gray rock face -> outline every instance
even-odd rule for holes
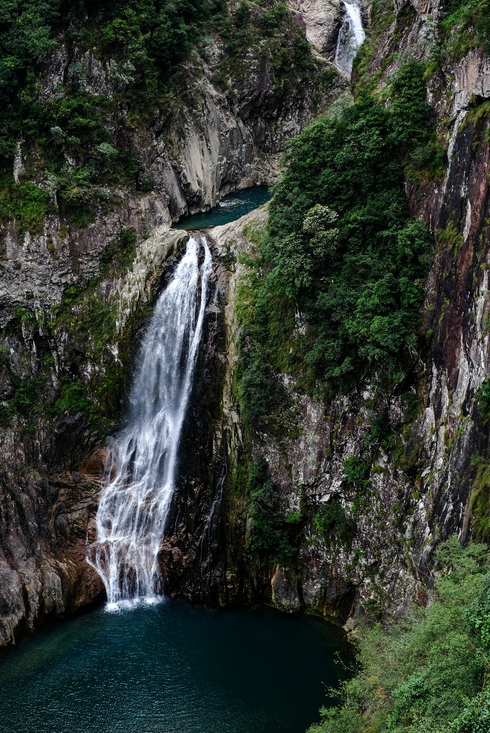
[[[166,540],[163,563],[170,592],[196,601],[204,596],[225,605],[267,597],[279,608],[291,612],[310,608],[349,624],[359,615],[381,611],[396,615],[414,601],[425,605],[432,582],[431,556],[440,541],[457,531],[464,542],[471,536],[472,455],[487,449],[474,394],[490,371],[486,313],[490,305],[488,289],[489,242],[485,220],[489,215],[487,122],[464,122],[475,93],[487,99],[486,58],[476,51],[444,71],[444,78],[433,82],[428,97],[439,121],[449,117],[449,161],[444,180],[421,189],[407,186],[414,215],[424,218],[433,231],[445,231],[450,223],[462,237],[458,248],[441,238],[427,283],[422,332],[428,336],[418,355],[419,371],[418,395],[423,405],[415,417],[405,417],[406,404],[401,395],[386,392],[369,378],[349,394],[336,397],[328,407],[294,391],[289,377],[282,378],[298,412],[298,437],[277,442],[271,435],[258,435],[252,446],[252,458],[264,457],[282,498],[282,519],[305,503],[313,512],[334,497],[349,515],[355,517],[355,534],[348,545],[325,542],[312,523],[306,527],[297,563],[294,567],[259,567],[243,553],[250,528],[246,500],[226,491],[223,497],[216,486],[200,486],[197,503],[188,491],[177,515],[215,517],[216,499],[222,499],[220,521],[215,523],[215,545],[226,546],[226,556],[206,551],[202,532],[190,536],[182,530]],[[212,462],[226,444],[228,477],[241,460],[242,428],[232,380],[237,364],[239,331],[235,307],[237,288],[247,269],[239,254],[254,251],[249,229],[264,227],[268,216],[264,208],[239,220],[210,231],[215,250],[225,261],[236,260],[227,270],[223,283],[224,371],[217,394],[222,407],[210,429],[212,439],[207,449]],[[344,480],[344,460],[363,456],[365,434],[373,418],[385,411],[391,425],[400,425],[397,454],[390,448],[381,449],[371,469],[369,505],[360,513],[355,508],[359,493]],[[426,9],[421,6],[397,43],[416,57],[424,59],[428,46]],[[373,74],[389,55],[396,25],[392,25],[373,64]],[[204,587],[197,574],[203,559],[213,571],[207,573]],[[207,535],[208,547],[214,540]]]
[[[450,111],[453,115],[469,109],[475,97],[479,97],[486,99],[490,97],[490,59],[484,55],[480,48],[471,52],[466,56],[455,66],[451,80],[451,93],[452,103]]]
[[[1,542],[0,547],[0,646],[5,645],[32,631],[49,617],[74,610],[101,596],[102,586],[99,578],[85,562],[85,538],[94,534],[90,519],[96,510],[100,488],[100,478],[87,474],[66,472],[49,478],[24,470],[20,482],[18,477],[22,464],[16,466],[13,460],[9,469],[2,470],[2,511],[0,519]]]
[[[181,215],[210,209],[228,192],[277,180],[277,164],[287,141],[328,105],[329,89],[320,97],[314,82],[322,61],[298,90],[276,84],[269,57],[251,53],[246,74],[235,79],[231,73],[222,81],[224,49],[217,37],[188,60],[186,88],[175,107],[159,110],[145,127],[126,127],[120,132],[148,179],[144,192],[119,187],[105,191],[107,199],[96,206],[94,220],[83,229],[62,219],[48,174],[38,171],[38,161],[23,139],[18,141],[13,167],[15,181],[34,169],[33,183],[51,194],[54,212],[45,217],[41,233],[24,232],[13,219],[0,225],[0,412],[0,456],[0,647],[33,630],[47,619],[75,609],[99,597],[102,589],[99,578],[85,560],[85,542],[94,535],[93,520],[105,468],[100,452],[107,434],[117,429],[117,420],[106,415],[120,413],[125,388],[118,383],[129,375],[147,309],[165,282],[165,269],[172,266],[187,235],[168,228]],[[102,62],[90,52],[60,44],[45,64],[39,94],[40,102],[62,97],[64,80],[71,79],[89,95],[112,96],[128,72],[114,61]],[[56,400],[68,382],[87,392],[90,404],[100,406],[100,421],[89,420],[65,401],[56,415]],[[131,263],[117,268],[118,245],[124,227],[134,230],[136,241]],[[175,555],[190,529],[177,523],[172,547]],[[202,523],[203,536],[211,536],[212,517]],[[123,121],[128,110],[118,109],[113,126]],[[42,384],[44,407],[33,407]],[[216,314],[211,314],[207,333],[212,342],[212,321]],[[11,401],[27,394],[21,408]],[[210,579],[218,575],[211,562]],[[68,167],[76,164],[65,156]],[[189,475],[188,491],[193,492]]]
[[[100,578],[86,560],[86,545],[95,539],[94,519],[106,466],[102,440],[107,427],[98,429],[79,413],[68,410],[56,419],[49,407],[47,414],[34,413],[31,423],[27,413],[14,414],[10,425],[0,428],[0,453],[3,459],[0,478],[0,646],[10,643],[54,615],[58,616],[103,597],[103,588]],[[62,325],[55,328],[46,322],[52,317],[51,306],[61,294],[63,283],[56,283],[46,294],[34,293],[27,299],[20,294],[18,281],[11,286],[17,289],[3,312],[6,322],[3,343],[3,399],[8,400],[15,394],[19,384],[28,386],[41,375],[46,379],[46,364],[52,364],[50,375],[42,384],[48,406],[51,392],[56,396],[61,370],[75,358],[81,383],[91,384],[95,368],[102,379],[112,365],[118,365],[118,335],[123,334],[133,313],[152,300],[153,292],[166,265],[188,239],[185,232],[169,229],[169,224],[160,224],[146,239],[141,239],[131,268],[125,273],[114,273],[103,282],[100,292],[114,310],[113,342],[105,344],[99,363],[95,364],[85,342],[78,343],[69,328]],[[95,247],[85,272],[100,272],[100,254],[108,243],[93,227]],[[20,322],[21,330],[12,335],[12,317],[19,302],[23,312],[32,313],[34,304],[36,316]],[[49,265],[39,256],[38,275],[49,277]]]
[[[471,502],[475,472],[471,462],[472,455],[488,455],[488,440],[474,396],[490,370],[487,313],[489,307],[488,274],[490,243],[487,222],[489,214],[488,170],[490,162],[487,117],[474,122],[471,111],[476,95],[480,101],[490,98],[487,80],[488,59],[479,51],[474,51],[447,69],[432,84],[428,97],[438,119],[448,125],[448,166],[443,180],[418,188],[407,185],[413,213],[425,220],[433,232],[439,232],[436,254],[427,283],[422,330],[427,342],[420,345],[418,394],[424,404],[414,418],[406,419],[402,397],[386,393],[370,380],[360,383],[352,393],[334,399],[329,408],[293,391],[286,375],[283,383],[294,401],[299,418],[299,437],[278,443],[269,435],[259,435],[252,448],[252,458],[264,457],[283,500],[283,519],[303,503],[317,508],[335,496],[349,514],[357,500],[356,492],[346,484],[343,465],[346,459],[363,456],[365,432],[373,416],[385,410],[391,424],[403,426],[397,458],[389,449],[381,450],[369,478],[371,489],[369,505],[356,519],[356,532],[349,546],[328,547],[312,526],[307,528],[292,582],[287,568],[263,570],[241,562],[239,548],[235,555],[228,550],[224,602],[263,596],[272,598],[277,605],[311,607],[344,621],[349,617],[382,609],[396,615],[414,600],[425,605],[432,580],[430,559],[439,542],[456,531],[464,543],[472,536]],[[266,215],[262,210],[228,226],[214,229],[212,235],[220,252],[250,252],[254,246],[246,234],[246,225],[261,228]],[[231,343],[239,336],[233,306],[238,281],[245,276],[246,266],[238,263],[228,285],[227,326]],[[247,532],[246,508],[238,500],[230,499],[233,510],[227,519],[235,524],[229,535],[244,544]],[[426,21],[418,15],[399,41],[401,48],[411,47],[422,58],[425,46],[417,41]],[[238,408],[229,391],[223,401],[234,444],[230,446],[230,456],[240,443]],[[236,350],[229,344],[228,370],[232,374],[236,364]],[[443,235],[449,226],[460,235],[456,245]],[[383,51],[374,61],[373,72],[383,60]],[[389,32],[386,39],[387,50],[391,43]]]
[[[318,54],[325,58],[329,58],[333,61],[340,23],[341,9],[341,0],[332,0],[328,1],[322,0],[290,0],[289,6],[303,23],[306,31],[306,37]]]
[[[475,472],[470,461],[473,454],[486,455],[488,441],[474,396],[490,370],[486,314],[489,306],[488,273],[490,242],[485,221],[489,215],[488,170],[490,159],[486,118],[474,124],[470,113],[475,97],[489,99],[486,77],[487,57],[474,50],[430,86],[429,99],[439,120],[449,119],[449,160],[444,180],[417,190],[412,184],[407,187],[414,214],[423,218],[433,231],[445,232],[449,225],[461,236],[457,248],[440,235],[432,270],[427,281],[422,333],[427,334],[427,347],[420,346],[418,392],[424,407],[407,423],[402,397],[388,394],[368,380],[350,394],[334,399],[329,408],[293,391],[288,377],[283,378],[299,416],[299,437],[278,443],[269,435],[259,435],[252,448],[252,458],[264,457],[283,500],[283,519],[303,503],[317,508],[335,496],[349,514],[356,501],[356,492],[344,482],[344,460],[363,456],[365,432],[375,414],[385,410],[392,425],[404,425],[399,450],[402,460],[387,449],[381,451],[369,478],[371,489],[369,508],[356,517],[356,532],[349,546],[328,547],[313,527],[306,528],[297,568],[256,568],[240,559],[240,547],[245,544],[247,533],[246,506],[234,497],[226,521],[234,525],[228,535],[237,552],[228,549],[226,571],[221,600],[226,603],[266,596],[285,610],[310,607],[341,620],[381,608],[396,615],[414,600],[424,605],[432,581],[430,559],[439,542],[456,531],[464,542],[472,536],[471,501]],[[237,283],[245,276],[246,267],[239,259],[240,252],[254,249],[245,227],[263,227],[267,214],[262,210],[228,226],[213,229],[212,236],[221,254],[232,251],[238,259],[229,280],[226,323],[229,340],[226,385],[236,369],[238,328],[234,311]],[[231,389],[225,388],[223,402],[230,437],[229,456],[238,455],[241,438],[239,411]],[[417,16],[400,42],[402,46],[423,29],[424,19]],[[425,49],[415,41],[415,49],[422,57]]]
[[[296,613],[302,610],[303,604],[299,597],[298,590],[298,579],[295,570],[278,566],[274,570],[271,580],[272,598],[273,604],[280,610],[290,613]]]
[[[432,81],[428,98],[439,122],[448,118],[449,163],[444,180],[418,189],[407,184],[412,210],[436,231],[452,225],[461,236],[460,247],[441,239],[427,284],[423,321],[426,345],[419,350],[421,411],[407,423],[401,396],[386,393],[367,379],[348,395],[337,396],[328,407],[295,391],[286,375],[283,382],[297,408],[299,436],[278,443],[271,435],[259,435],[252,445],[252,458],[264,457],[280,492],[282,518],[305,502],[313,510],[335,497],[347,513],[354,512],[357,494],[344,480],[344,460],[362,455],[365,431],[375,411],[385,410],[392,424],[403,424],[399,461],[389,449],[380,452],[370,474],[371,505],[356,518],[356,530],[349,546],[329,546],[312,525],[306,527],[297,565],[260,567],[243,553],[250,524],[245,500],[228,489],[241,457],[243,431],[233,383],[238,357],[237,289],[247,270],[239,254],[254,247],[245,226],[264,227],[268,216],[266,208],[210,232],[215,260],[212,301],[208,309],[191,410],[183,434],[179,484],[160,558],[167,593],[194,601],[225,605],[266,598],[288,613],[310,608],[342,621],[383,608],[396,615],[414,599],[425,604],[431,583],[430,556],[439,542],[456,530],[463,541],[471,537],[472,454],[484,451],[487,443],[474,397],[490,368],[488,325],[489,206],[487,120],[473,123],[467,116],[475,95],[490,99],[488,58],[474,50]],[[163,115],[145,130],[136,130],[130,145],[151,179],[151,192],[144,195],[122,189],[112,192],[120,202],[107,213],[101,206],[89,227],[63,229],[57,214],[46,217],[41,235],[20,234],[15,222],[5,224],[0,277],[0,399],[6,408],[18,388],[48,371],[46,406],[59,394],[61,376],[67,373],[101,390],[108,375],[123,362],[128,338],[134,351],[145,320],[141,314],[164,283],[186,236],[168,228],[178,216],[210,208],[228,191],[277,179],[277,162],[286,140],[300,131],[313,115],[313,91],[306,82],[300,96],[275,89],[267,61],[251,58],[248,74],[226,86],[215,81],[224,50],[216,39],[203,48],[193,91],[169,119]],[[101,581],[85,560],[85,539],[93,537],[93,521],[105,468],[104,437],[118,428],[116,421],[95,426],[78,413],[65,409],[61,415],[20,412],[0,432],[0,646],[11,643],[52,617],[73,610],[101,596]],[[112,335],[101,345],[55,320],[55,310],[68,286],[83,289],[98,275],[94,296],[115,312]],[[332,54],[339,20],[339,3],[291,0],[291,6],[318,53]],[[430,12],[439,12],[440,4],[411,2],[417,11],[396,41],[400,55],[426,59],[430,45]],[[122,70],[80,52],[77,61],[85,68],[84,83],[90,92],[110,94]],[[123,226],[136,230],[135,259],[123,272],[103,270],[104,253],[119,237]],[[393,21],[369,69],[374,75],[383,67],[380,83],[395,69],[400,57],[392,53],[397,28]],[[69,60],[62,46],[52,58],[42,86],[46,99],[57,94]],[[22,139],[13,164],[16,179],[29,169]]]

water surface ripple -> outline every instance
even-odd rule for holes
[[[255,186],[250,188],[230,194],[224,197],[216,207],[209,211],[188,216],[181,218],[173,227],[179,229],[185,229],[190,230],[223,225],[233,221],[261,206],[271,199],[271,194],[266,186]]]
[[[100,609],[50,628],[0,659],[0,733],[301,733],[318,718],[318,708],[325,702],[324,687],[334,684],[345,671],[333,661],[336,650],[348,658],[348,651],[337,629],[318,619],[293,617],[264,610],[214,611],[166,600],[162,604],[110,614]]]

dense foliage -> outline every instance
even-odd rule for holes
[[[241,74],[246,73],[250,63],[251,54],[262,58],[266,62],[276,89],[283,87],[295,87],[298,79],[305,79],[309,71],[323,69],[317,77],[317,91],[320,92],[331,85],[337,75],[333,69],[325,69],[322,63],[315,62],[304,33],[300,32],[286,3],[273,0],[264,0],[260,3],[252,3],[242,0],[222,22],[220,34],[225,43],[228,55],[221,63],[222,71],[233,70],[234,79],[239,79]],[[301,90],[296,89],[299,105],[304,101]]]
[[[216,70],[217,81],[228,91],[229,74],[240,79],[250,61],[250,52],[265,59],[276,87],[292,86],[312,68],[318,78],[317,95],[323,94],[325,84],[331,84],[332,74],[323,77],[315,65],[303,33],[293,22],[286,4],[265,0],[262,7],[242,2],[229,11],[224,0],[23,0],[0,0],[0,219],[15,218],[21,232],[39,233],[44,216],[57,210],[63,220],[84,228],[94,217],[94,211],[106,211],[123,202],[111,192],[122,185],[147,193],[153,186],[148,170],[136,159],[135,133],[145,125],[158,124],[161,133],[167,133],[169,147],[173,144],[169,123],[184,99],[188,107],[196,103],[192,82],[201,75],[197,58],[190,52],[213,40],[212,34],[221,36],[226,52]],[[23,171],[15,184],[12,174],[13,157],[18,143],[22,143]]]
[[[270,211],[268,233],[263,237],[240,315],[243,326],[243,358],[239,389],[249,421],[259,427],[267,425],[264,416],[276,413],[283,389],[268,378],[275,370],[293,373],[300,385],[324,392],[349,386],[369,369],[396,383],[406,374],[416,342],[424,282],[431,258],[432,240],[424,223],[411,219],[404,187],[403,168],[427,164],[427,152],[434,144],[434,130],[423,83],[423,66],[411,61],[402,67],[391,86],[390,105],[385,105],[366,95],[335,115],[316,121],[291,143],[283,178],[276,188]]]
[[[441,546],[437,556],[442,571],[436,589],[434,602],[427,608],[414,608],[411,613],[387,628],[377,626],[364,630],[359,639],[360,672],[337,692],[330,692],[341,699],[340,707],[322,711],[322,722],[311,727],[309,733],[485,733],[490,729],[490,689],[487,683],[490,670],[490,552],[485,545],[475,545],[463,550],[455,536]]]
[[[482,47],[486,53],[490,53],[490,0],[449,0],[442,24],[443,29],[450,34],[446,42],[449,50],[454,55],[461,56],[473,47]]]
[[[15,217],[22,231],[39,232],[44,216],[52,211],[55,201],[63,218],[83,227],[93,218],[94,205],[109,207],[118,203],[110,193],[111,186],[129,185],[145,191],[149,185],[148,175],[135,160],[131,144],[131,130],[137,122],[152,113],[157,106],[165,107],[181,85],[181,64],[196,41],[224,10],[221,0],[106,0],[99,2],[92,0],[0,0],[0,219]],[[27,168],[15,184],[12,175],[12,159],[19,140]],[[94,86],[90,80],[89,67],[91,63],[102,64],[109,74],[110,90],[105,81],[105,70]],[[46,75],[48,71],[56,75],[52,89],[46,89]],[[88,49],[95,62],[81,56],[80,49]]]
[[[249,550],[267,556],[273,561],[286,562],[294,557],[297,553],[300,537],[301,512],[289,514],[286,520],[282,519],[278,515],[280,500],[277,489],[269,474],[267,462],[262,458],[255,462],[250,462],[249,467],[248,487],[250,515],[252,523],[248,546]]]
[[[424,57],[427,61],[425,77],[432,81],[433,98],[438,98],[444,105],[447,88],[446,74],[449,66],[475,49],[483,49],[486,53],[490,53],[490,0],[447,0],[439,5],[438,12],[429,14],[425,19],[417,38],[417,45],[424,50]],[[405,3],[399,6],[388,0],[373,0],[370,13],[370,23],[366,40],[354,60],[353,77],[353,86],[357,93],[360,89],[377,90],[382,94],[379,81],[384,78],[386,70],[396,63],[399,54],[401,37],[408,40],[416,15],[415,7],[410,3]],[[441,120],[438,132],[445,132],[452,123],[451,117]],[[384,47],[381,64],[379,55],[380,47]]]
[[[128,88],[133,102],[151,100],[165,93],[175,82],[179,63],[191,49],[196,38],[221,10],[220,0],[115,0],[0,0],[0,128],[2,132],[0,154],[11,155],[19,134],[48,139],[51,127],[60,126],[59,133],[51,133],[57,143],[76,149],[82,144],[80,138],[96,128],[100,106],[109,101],[95,98],[85,90],[86,70],[81,64],[69,69],[70,81],[63,94],[52,95],[48,103],[40,99],[36,87],[41,63],[51,59],[50,53],[58,46],[58,35],[62,30],[68,47],[81,43],[92,50],[102,59],[109,59],[111,74],[119,98],[128,97]],[[107,139],[94,140],[92,145],[107,143]]]

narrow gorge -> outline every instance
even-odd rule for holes
[[[488,620],[490,616],[489,304],[490,8],[488,0],[404,0],[176,1],[14,0],[1,4],[0,127],[0,647],[6,650],[0,661],[0,732],[74,730],[208,731],[319,733],[482,733],[490,729]],[[165,680],[127,701],[118,693],[105,711],[109,660],[122,658],[135,632],[139,650],[113,681],[119,691],[138,677]],[[22,697],[37,664],[44,671],[49,712],[37,714],[35,700],[45,693],[36,678],[26,699],[30,728],[23,728]],[[63,675],[76,716],[64,724]],[[207,668],[216,686],[189,672],[199,664]],[[93,667],[97,683],[77,687]],[[175,685],[163,659],[174,660]],[[240,637],[238,656],[226,655]],[[335,671],[335,653],[346,665]],[[282,658],[291,644],[291,664]]]

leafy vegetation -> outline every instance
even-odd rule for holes
[[[440,578],[436,586],[434,602],[427,608],[413,608],[412,612],[385,629],[380,625],[363,629],[358,641],[360,670],[355,677],[330,694],[340,700],[340,707],[321,710],[322,722],[309,728],[309,733],[477,733],[486,733],[490,726],[490,690],[488,686],[490,667],[490,553],[486,545],[473,545],[463,550],[455,536],[441,546],[436,557],[441,569]]]
[[[259,241],[257,257],[250,261],[251,274],[241,293],[242,353],[239,392],[249,424],[264,425],[264,412],[276,412],[288,401],[272,375],[282,372],[293,373],[298,386],[325,395],[331,391],[349,387],[370,369],[394,384],[401,380],[410,368],[410,354],[416,345],[423,286],[431,259],[432,241],[425,224],[410,217],[403,181],[403,168],[415,166],[414,152],[429,144],[434,129],[422,79],[424,66],[411,61],[403,66],[391,86],[389,107],[365,95],[355,104],[314,123],[291,143],[284,175],[271,202],[268,232]]]
[[[96,277],[86,285],[81,287],[71,286],[65,289],[61,304],[55,308],[56,321],[51,325],[56,328],[64,327],[70,334],[71,338],[78,342],[80,350],[82,342],[84,346],[83,352],[99,359],[107,344],[114,342],[116,335],[116,305],[105,301],[101,293],[97,292],[100,278]]]
[[[119,238],[109,244],[103,252],[102,259],[103,270],[105,275],[109,270],[111,265],[114,266],[117,272],[124,272],[128,270],[132,263],[136,255],[136,244],[137,234],[134,228],[123,227],[120,234]]]
[[[0,5],[0,19],[2,26],[0,53],[0,108],[2,137],[0,153],[11,156],[20,131],[28,136],[41,135],[58,123],[63,126],[52,134],[66,145],[76,148],[82,146],[81,137],[87,130],[100,128],[96,104],[102,100],[93,97],[85,90],[87,70],[81,65],[70,68],[71,84],[46,108],[37,97],[35,88],[41,64],[57,46],[57,32],[63,30],[67,44],[80,43],[95,50],[101,58],[110,60],[110,71],[121,99],[128,90],[132,100],[148,101],[163,94],[178,82],[179,73],[178,64],[189,52],[199,34],[213,23],[213,19],[222,12],[223,5],[212,0],[131,0],[124,2],[118,0],[76,0],[1,0]],[[63,122],[71,124],[69,129]]]
[[[50,410],[51,417],[58,417],[67,414],[73,417],[80,413],[88,417],[95,418],[97,410],[94,402],[89,399],[87,387],[78,379],[74,379],[67,375],[62,375],[60,382],[60,393]]]
[[[44,217],[55,210],[49,193],[30,182],[26,181],[4,186],[0,189],[0,221],[11,216],[18,222],[20,231],[28,230],[32,233],[42,233]]]
[[[417,41],[418,47],[424,47],[424,55],[428,60],[426,71],[426,79],[431,78],[437,84],[437,78],[433,76],[435,72],[460,59],[473,49],[480,48],[487,54],[490,49],[490,0],[448,0],[440,8],[441,12],[431,14],[426,18]],[[373,0],[371,11],[371,18],[366,40],[354,60],[353,77],[353,85],[357,94],[361,90],[376,91],[382,97],[384,92],[379,83],[382,79],[386,79],[386,72],[397,60],[401,39],[408,37],[416,17],[415,9],[410,3],[406,3],[397,8],[388,0]],[[381,43],[385,49],[380,64],[379,51]],[[444,95],[445,89],[442,85],[435,93]],[[448,122],[443,120],[441,128]]]
[[[273,0],[265,0],[260,4],[251,4],[243,0],[222,23],[221,35],[226,45],[228,56],[222,63],[222,72],[233,69],[235,73],[240,69],[244,70],[250,53],[250,49],[254,48],[257,55],[265,59],[269,58],[269,64],[274,76],[276,89],[282,85],[290,86],[297,77],[304,78],[310,70],[314,70],[315,66],[310,47],[304,36],[292,19],[290,11],[286,3]]]
[[[490,416],[490,380],[485,379],[475,394],[475,398],[478,406],[486,422]]]
[[[348,544],[355,532],[356,526],[355,521],[347,515],[341,503],[339,498],[332,498],[328,502],[321,506],[319,510],[313,518],[313,522],[316,527],[324,536],[327,546],[333,542],[338,543],[346,543]]]
[[[442,29],[448,34],[443,38],[443,42],[452,56],[456,58],[460,58],[473,48],[481,46],[486,53],[490,53],[490,0],[449,0],[445,16],[442,22]]]
[[[196,41],[224,14],[224,0],[105,0],[99,3],[92,0],[0,0],[0,184],[2,191],[0,218],[14,217],[23,229],[38,233],[43,215],[57,203],[62,217],[82,228],[93,218],[95,205],[110,207],[113,203],[107,187],[126,184],[145,191],[150,183],[131,152],[130,136],[136,120],[150,116],[158,106],[168,108],[173,95],[180,91],[183,83],[180,64],[189,54]],[[62,81],[46,95],[41,80],[54,60],[54,55],[61,53],[60,37],[70,56],[74,48],[89,48],[93,61],[74,60],[66,65]],[[18,141],[22,143],[22,156],[29,169],[17,184],[12,177],[12,160]],[[91,87],[89,65],[102,77],[107,71],[112,89],[110,97],[105,95],[103,81]]]
[[[42,396],[40,393],[40,389],[42,381],[40,378],[34,378],[30,377],[21,381],[16,388],[13,396],[6,405],[0,406],[0,426],[5,427],[10,425],[14,415],[19,415],[24,418],[29,418],[33,419],[41,413],[42,407]],[[32,422],[28,427],[32,427]]]
[[[490,463],[483,456],[472,456],[472,465],[476,470],[476,474],[473,482],[471,498],[471,508],[473,529],[475,537],[479,541],[486,541],[490,540]]]
[[[20,221],[20,229],[38,233],[44,208],[58,207],[61,217],[81,228],[94,219],[96,208],[108,209],[121,202],[110,193],[115,186],[126,186],[144,192],[152,189],[150,174],[137,161],[133,152],[134,129],[163,113],[169,121],[184,95],[193,104],[189,73],[183,73],[183,61],[190,61],[192,49],[218,30],[225,42],[226,53],[220,72],[226,87],[226,71],[238,63],[246,65],[250,48],[269,64],[277,86],[289,86],[313,69],[319,78],[319,88],[325,81],[313,59],[303,33],[293,22],[286,4],[269,0],[261,7],[243,2],[230,13],[224,0],[77,0],[0,0],[0,186],[2,190],[1,218],[12,217]],[[19,142],[25,181],[21,184],[12,177],[12,160]],[[46,94],[46,73],[59,67],[64,69],[57,85]],[[19,201],[29,203],[21,212]],[[73,61],[65,60],[63,48]]]
[[[280,499],[277,487],[270,478],[266,460],[261,458],[256,462],[250,462],[248,475],[249,511],[252,521],[252,527],[248,545],[250,551],[258,552],[274,562],[283,562],[291,561],[297,553],[300,535],[301,513],[290,515],[287,520],[279,518]]]
[[[362,461],[358,456],[352,456],[344,461],[343,465],[344,471],[344,479],[348,484],[355,485],[362,485],[366,484],[370,469],[370,461]]]

